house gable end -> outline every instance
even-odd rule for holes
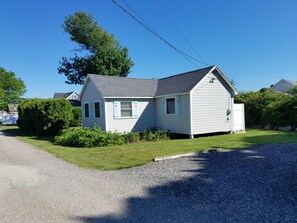
[[[233,95],[238,94],[237,90],[236,90],[224,75],[218,68],[219,67],[215,66],[193,87],[190,92],[193,92],[193,90],[199,88],[199,84],[206,78],[209,78],[209,81],[215,81],[216,77],[214,76],[218,75],[224,83],[225,88]]]

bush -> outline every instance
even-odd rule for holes
[[[32,99],[21,102],[18,108],[19,116],[18,126],[26,132],[35,133],[39,135],[55,135],[59,133],[63,128],[67,128],[73,119],[72,108],[70,102],[65,99]]]
[[[293,131],[297,128],[297,88],[294,88],[290,94],[285,94],[277,92],[273,92],[269,89],[263,89],[257,92],[243,92],[236,96],[235,102],[245,104],[245,115],[246,125],[249,127],[259,126],[263,127],[269,125],[271,129],[276,129],[282,127],[290,126]]]
[[[136,143],[140,141],[140,133],[138,132],[131,131],[131,132],[124,134],[125,142],[126,143]]]
[[[264,117],[264,111],[269,104],[276,101],[282,100],[286,95],[277,92],[273,92],[269,89],[265,89],[267,90],[263,90],[255,92],[242,92],[235,97],[235,103],[244,103],[245,105],[245,116],[246,126],[248,127],[261,126],[263,127],[268,124],[266,119]]]
[[[125,143],[124,138],[121,133],[104,132],[99,128],[95,127],[91,129],[87,128],[72,128],[66,129],[62,131],[61,135],[55,137],[55,144],[62,145],[62,146],[79,147],[99,147],[111,145],[120,145]]]
[[[141,140],[146,141],[151,141],[164,140],[168,140],[169,138],[169,132],[168,130],[164,130],[148,129],[150,130],[146,130],[141,133]]]
[[[106,137],[105,146],[112,145],[121,145],[125,143],[125,139],[121,133],[113,132],[106,132]]]
[[[71,121],[69,126],[72,127],[80,127],[82,122],[82,112],[80,107],[76,107],[72,108],[73,119]]]
[[[58,145],[74,147],[98,147],[114,145],[120,145],[126,143],[135,143],[141,141],[139,140],[148,141],[165,140],[169,139],[169,131],[165,130],[154,130],[156,129],[147,130],[140,134],[139,132],[131,132],[124,134],[119,133],[115,132],[105,132],[100,129],[101,128],[95,127],[91,129],[89,128],[83,128],[80,127],[76,128],[72,128],[64,129],[59,136],[55,136],[54,143]]]

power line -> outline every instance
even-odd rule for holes
[[[179,49],[170,43],[166,40],[160,35],[147,25],[145,24],[146,22],[140,17],[141,19],[136,18],[133,14],[126,10],[123,6],[119,4],[114,0],[112,0],[113,3],[121,9],[127,14],[131,17],[150,32],[156,36],[165,43],[177,52],[187,60],[193,64],[197,66],[198,66],[197,64],[190,60],[191,59],[204,65],[210,66],[210,65],[191,56]],[[128,5],[126,2],[124,3]],[[133,8],[131,7],[129,6],[129,8]],[[141,21],[142,20],[144,21]]]
[[[191,43],[181,31],[173,21],[168,15],[162,7],[161,9],[161,7],[157,0],[154,0],[155,3],[163,14],[164,14],[167,19],[176,30],[181,36],[185,41],[192,49],[203,61],[205,59],[202,57]]]

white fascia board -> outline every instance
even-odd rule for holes
[[[235,93],[236,94],[238,94],[237,90],[232,86],[228,80],[218,68],[216,65],[200,80],[193,88],[192,88],[190,92],[193,92],[194,89],[202,83],[205,78],[216,69],[221,76],[225,81],[231,88]]]
[[[106,132],[109,131],[108,129],[107,114],[107,103],[105,99],[103,100],[104,102],[104,115],[105,129]]]
[[[82,97],[87,84],[88,84],[89,78],[89,76],[87,76],[85,80],[85,82],[79,95],[79,98],[80,102]]]
[[[189,96],[190,102],[190,135],[193,135],[193,118],[192,103],[192,92],[190,92],[190,98]]]
[[[173,97],[177,95],[187,95],[191,93],[189,92],[184,92],[186,93],[182,93],[168,94],[164,95],[156,96],[154,98],[169,97]]]
[[[122,97],[108,96],[103,96],[103,98],[110,99],[135,99],[133,98],[138,99],[143,99],[141,98],[148,99],[152,99],[155,97]]]
[[[79,94],[75,91],[74,91],[65,99],[67,99],[74,94],[77,94],[79,97]]]
[[[217,66],[213,66],[215,67],[211,70],[212,72],[215,68],[223,78],[235,93],[236,94],[238,94],[238,91],[233,87],[229,81],[225,76],[220,70]]]

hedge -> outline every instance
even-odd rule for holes
[[[39,135],[57,135],[63,128],[67,128],[73,119],[72,107],[69,101],[65,99],[29,99],[21,102],[18,108],[19,116],[18,125],[23,131],[31,133],[35,133]]]
[[[253,92],[242,92],[235,97],[235,103],[245,103],[245,115],[246,125],[249,127],[266,127],[268,126],[272,129],[277,129],[280,127],[285,127],[290,126],[291,130],[295,130],[297,126],[297,90],[295,94],[293,90],[291,94],[286,94],[278,92],[273,92],[268,89],[263,90]]]

